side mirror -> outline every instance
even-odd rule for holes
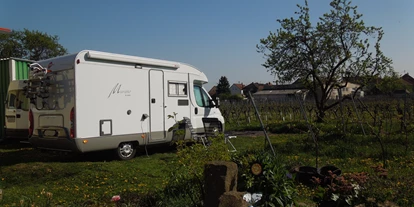
[[[209,102],[208,107],[213,108],[215,107],[215,103],[214,100],[210,100],[212,99],[208,100],[208,104]]]
[[[220,105],[220,101],[219,97],[216,97],[216,107],[218,108]]]

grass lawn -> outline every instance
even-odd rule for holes
[[[20,201],[41,206],[50,201],[55,205],[70,206],[112,206],[110,201],[112,196],[128,193],[144,194],[165,188],[173,170],[173,162],[177,161],[176,151],[171,148],[149,149],[149,157],[143,152],[134,159],[129,161],[118,161],[113,159],[112,152],[93,153],[77,156],[42,153],[27,146],[16,144],[1,144],[0,149],[0,188],[3,192],[3,197],[0,201],[0,206],[20,206]],[[414,157],[411,151],[403,156],[403,146],[396,140],[387,142],[387,177],[380,179],[374,167],[382,164],[381,153],[379,146],[372,138],[355,137],[351,140],[336,139],[328,137],[320,140],[320,147],[319,167],[330,164],[342,169],[342,173],[361,172],[367,172],[374,180],[370,184],[370,196],[377,196],[377,200],[391,200],[403,206],[409,206],[414,204],[414,175],[412,171],[414,164]],[[315,151],[312,143],[306,134],[272,134],[270,138],[276,152],[286,158],[288,165],[293,167],[303,165],[315,166]],[[264,134],[259,132],[254,135],[246,136],[239,136],[231,141],[239,153],[249,150],[263,148],[265,144]],[[313,197],[317,191],[297,185],[299,192],[298,201],[310,205]]]
[[[0,188],[3,189],[3,200],[0,202],[1,206],[14,205],[19,204],[21,199],[30,200],[35,203],[44,203],[47,198],[46,193],[42,194],[42,191],[53,193],[53,203],[66,206],[68,205],[77,206],[84,203],[102,205],[109,202],[113,195],[118,195],[123,192],[141,193],[145,193],[165,186],[170,172],[169,162],[176,157],[172,151],[158,151],[148,157],[143,154],[130,161],[119,161],[115,160],[110,156],[112,152],[91,153],[79,156],[63,155],[55,155],[47,153],[41,153],[30,148],[18,147],[20,145],[2,145],[0,151],[0,158],[1,162],[0,171]],[[154,151],[150,149],[150,154]]]

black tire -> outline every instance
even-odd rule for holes
[[[117,157],[121,160],[129,160],[134,158],[136,154],[137,150],[136,145],[132,142],[122,142],[124,143],[120,143],[116,150]]]

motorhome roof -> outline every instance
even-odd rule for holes
[[[164,60],[158,59],[135,56],[119,54],[112,53],[99,51],[89,50],[82,50],[80,52],[68,55],[52,58],[37,62],[44,67],[52,66],[50,69],[53,70],[67,69],[67,66],[73,66],[77,59],[88,61],[88,60],[93,59],[133,64],[145,66],[156,66],[164,68],[170,68],[179,72],[186,72],[203,76],[205,76],[205,74],[193,66],[185,63]]]
[[[86,53],[86,57],[90,59],[95,59],[120,62],[128,63],[132,63],[140,65],[145,65],[154,66],[165,67],[174,69],[178,69],[180,66],[180,64],[175,62],[157,59],[149,58],[134,56],[119,54],[110,53],[97,51],[85,51]]]

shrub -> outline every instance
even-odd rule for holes
[[[366,183],[368,178],[367,173],[353,173],[347,174],[343,176],[339,176],[335,174],[328,170],[328,174],[324,179],[316,178],[315,177],[314,181],[319,191],[314,198],[314,201],[320,205],[318,206],[354,206],[357,204],[361,204],[366,203],[365,197],[361,196],[361,192],[364,188],[364,184]],[[326,184],[328,185],[322,188]]]
[[[294,198],[297,192],[295,191],[292,175],[288,173],[287,168],[283,163],[281,157],[275,157],[268,151],[259,150],[245,153],[244,155],[238,155],[233,157],[233,159],[239,166],[239,189],[254,193],[262,193],[262,199],[256,203],[255,206],[292,206],[294,203]],[[257,170],[254,170],[255,166]]]

